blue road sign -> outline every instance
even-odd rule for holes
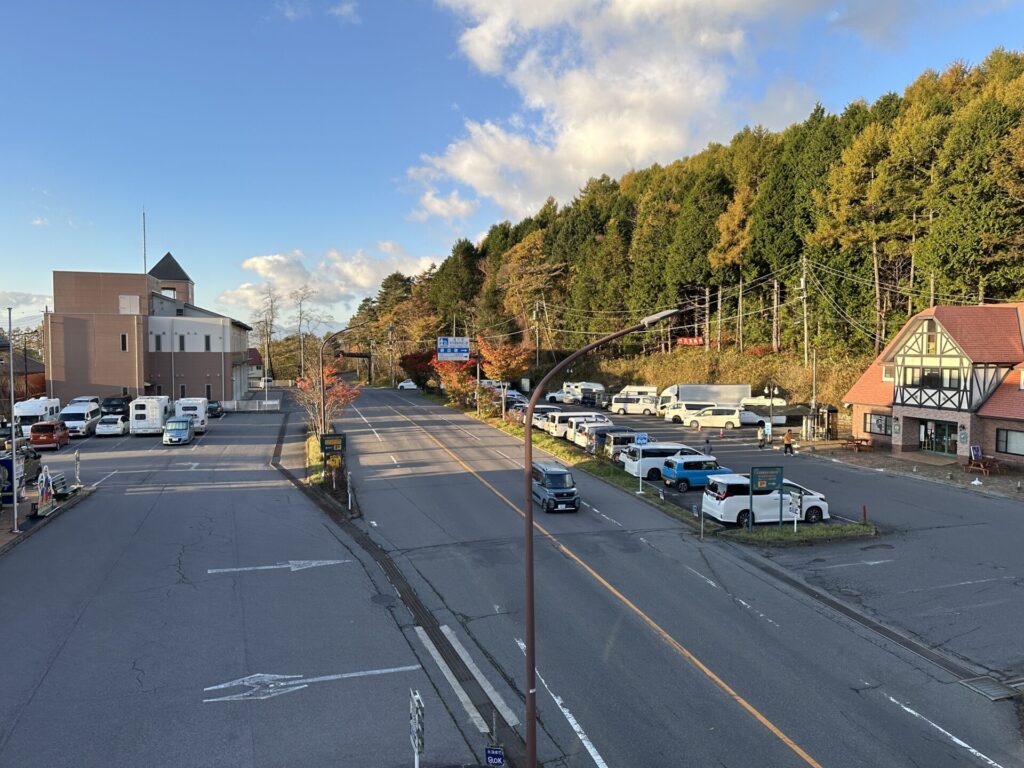
[[[636,433],[634,436],[634,443],[639,446],[645,445],[649,443],[649,438],[647,433]]]
[[[485,761],[487,766],[502,766],[506,765],[503,747],[497,746],[485,747]]]

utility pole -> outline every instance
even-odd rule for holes
[[[737,336],[738,348],[741,353],[743,352],[743,279],[741,275],[739,282],[739,289],[737,307]]]
[[[935,307],[935,274],[931,272],[930,279],[929,307]]]
[[[395,386],[395,379],[393,355],[393,333],[394,327],[393,323],[389,323],[388,328],[389,361],[390,382],[392,390]]]
[[[807,264],[806,253],[802,257],[802,267],[801,284],[803,319],[803,330],[804,360],[805,368],[809,363],[809,338],[808,315],[807,276]]]
[[[779,282],[776,278],[773,282],[773,303],[772,326],[772,342],[773,352],[778,353],[780,348],[779,306]]]
[[[705,285],[704,313],[704,344],[706,351],[710,346],[710,325],[711,321],[710,314],[710,286]]]
[[[12,496],[12,510],[13,520],[12,533],[18,533],[18,471],[17,460],[18,456],[14,408],[15,401],[14,390],[14,358],[12,312],[12,307],[8,307],[8,360],[10,393],[10,409],[11,463],[11,470],[10,477]]]
[[[978,283],[979,305],[983,305],[985,302],[985,292],[984,279],[981,277],[979,277]]]
[[[147,254],[146,231],[146,219],[145,210],[143,206],[142,215],[142,223],[143,245],[144,269],[144,274],[148,273],[147,265]]]
[[[535,367],[539,367],[539,358],[540,354],[539,343],[539,302],[535,302],[533,317],[535,328]]]
[[[22,334],[23,344],[23,366],[24,388],[23,395],[24,399],[29,399],[29,378],[27,362],[27,334]],[[13,359],[13,349],[12,351],[12,361]]]
[[[718,350],[721,351],[722,345],[722,312],[723,290],[721,283],[718,287],[716,308],[717,312],[717,340]]]

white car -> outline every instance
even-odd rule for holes
[[[111,414],[102,416],[96,426],[95,433],[98,436],[119,436],[128,434],[130,425],[127,415],[121,414]]]
[[[717,428],[732,429],[738,427],[742,424],[746,424],[749,417],[745,416],[746,410],[733,407],[715,407],[706,409],[688,417],[689,426],[694,429],[701,428]]]
[[[648,443],[642,446],[632,443],[622,452],[623,468],[630,475],[653,481],[661,479],[661,470],[664,465],[665,459],[679,455],[692,455],[699,456],[704,455],[701,451],[681,443],[665,442],[667,443]],[[715,456],[708,456],[710,460]]]
[[[396,384],[396,389],[401,390],[418,390],[417,384],[410,379],[406,379]]]
[[[555,391],[550,391],[544,394],[544,399],[549,403],[566,403],[566,396],[570,396],[573,394],[563,390],[559,390]]]
[[[702,499],[703,514],[722,522],[734,523],[744,526],[750,522],[750,491],[748,475],[724,474],[709,477]],[[782,520],[793,522],[794,516],[806,523],[815,523],[829,518],[829,507],[824,495],[783,478],[782,503]],[[760,491],[753,494],[753,523],[778,522],[780,511],[780,491]],[[802,508],[798,509],[792,500],[793,494],[799,494],[802,500]]]

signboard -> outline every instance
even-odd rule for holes
[[[499,746],[485,747],[485,764],[489,766],[502,766],[506,765],[503,747]]]
[[[327,465],[333,469],[340,468],[341,464],[341,456],[338,454],[331,454],[327,456]]]
[[[330,433],[320,435],[320,445],[321,453],[325,455],[340,454],[344,452],[346,445],[346,437],[344,433]]]
[[[970,445],[970,452],[971,460],[976,461],[982,461],[982,449],[980,445]]]
[[[649,442],[649,438],[647,433],[635,433],[633,441],[636,445],[641,446],[647,445]]]
[[[683,346],[702,346],[705,344],[705,340],[703,336],[697,336],[693,337],[677,337],[677,344]]]
[[[781,490],[783,479],[783,467],[752,467],[750,475],[750,483],[751,491],[770,491]]]
[[[418,691],[410,689],[410,740],[416,756],[424,753],[424,707],[422,699]]]
[[[469,337],[437,337],[437,359],[440,361],[468,361],[470,352]]]

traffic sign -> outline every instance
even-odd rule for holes
[[[499,746],[485,747],[485,763],[489,766],[505,766],[505,757],[503,747]]]
[[[326,455],[343,453],[346,445],[346,438],[344,433],[330,433],[320,435],[320,445],[321,453]]]
[[[417,756],[416,762],[418,765],[418,755],[423,754],[424,750],[424,705],[421,696],[417,690],[410,689],[410,740],[414,750],[414,755]]]
[[[649,443],[649,437],[647,433],[636,433],[634,436],[634,443],[639,446],[645,445]]]
[[[437,337],[437,359],[440,361],[469,361],[470,345],[468,337],[456,337]]]
[[[750,475],[751,487],[752,491],[768,491],[781,490],[783,482],[783,467],[752,467]]]
[[[327,457],[327,465],[333,469],[340,468],[341,464],[341,456],[338,454],[329,454]]]

